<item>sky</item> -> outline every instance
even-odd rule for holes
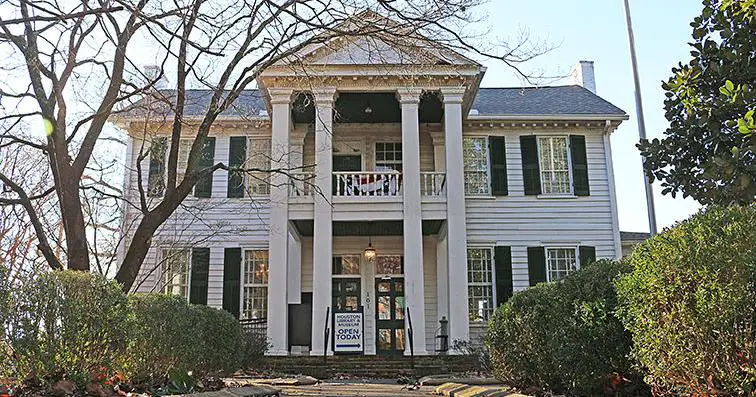
[[[627,112],[631,119],[622,123],[611,138],[620,229],[624,231],[649,231],[640,154],[634,145],[638,140],[633,81],[623,2],[622,0],[545,0],[537,1],[491,0],[479,10],[489,17],[481,23],[482,29],[490,29],[485,35],[495,40],[512,36],[522,29],[526,29],[535,38],[544,39],[559,46],[554,50],[537,58],[525,65],[526,70],[543,72],[549,75],[566,75],[579,60],[594,60],[597,94]],[[688,43],[691,39],[690,21],[702,10],[701,2],[696,0],[631,0],[630,4],[636,44],[645,122],[648,138],[662,137],[668,123],[664,117],[662,81],[671,77],[671,68],[681,62],[686,64],[690,59]],[[687,217],[699,209],[700,205],[695,200],[661,195],[661,185],[654,183],[657,222],[659,230]],[[487,71],[481,87],[505,87],[522,86],[523,82],[502,62],[486,61]],[[567,79],[549,83],[553,85],[567,85]]]

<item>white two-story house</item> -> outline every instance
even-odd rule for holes
[[[610,135],[628,115],[596,95],[592,62],[581,61],[571,77],[573,85],[532,88],[481,88],[485,67],[451,51],[420,50],[410,56],[385,44],[379,57],[353,38],[307,47],[298,54],[296,66],[283,61],[264,70],[255,89],[248,90],[214,125],[204,153],[209,164],[222,161],[233,167],[286,168],[293,172],[237,174],[219,171],[196,187],[191,196],[155,237],[134,289],[140,292],[180,293],[192,302],[223,308],[243,320],[255,319],[266,327],[272,355],[337,353],[347,351],[365,354],[410,354],[410,344],[415,355],[438,354],[442,320],[448,321],[448,341],[476,339],[497,306],[518,291],[539,282],[556,281],[595,258],[618,258],[621,252],[611,154]],[[129,132],[126,195],[133,194],[138,179],[133,171],[146,147],[150,155],[141,157],[143,189],[159,197],[165,174],[165,147],[171,129],[157,118],[148,120],[142,115],[125,113],[116,122]],[[211,94],[201,89],[188,91],[184,122],[197,124]],[[357,323],[337,324],[334,313],[360,313]],[[127,206],[124,227],[128,242],[130,226],[138,216]],[[342,332],[354,343],[338,347]],[[180,161],[186,161],[186,148],[180,150]]]

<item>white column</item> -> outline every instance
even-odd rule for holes
[[[288,240],[288,255],[287,260],[288,264],[287,277],[287,304],[301,304],[302,275],[301,256],[302,248],[301,237],[294,227],[290,225],[289,229]]]
[[[436,244],[436,255],[437,261],[436,265],[437,301],[437,316],[436,320],[439,321],[445,317],[448,321],[449,315],[449,302],[448,279],[448,268],[447,259],[448,251],[447,244],[448,244],[446,228],[443,226],[439,232]]]
[[[449,318],[450,343],[456,340],[469,341],[468,295],[467,284],[467,257],[463,151],[462,128],[462,105],[464,88],[460,87],[441,88],[444,106],[444,118],[447,194],[447,253],[449,304]]]
[[[444,131],[434,131],[430,133],[434,149],[434,171],[439,172],[445,172],[445,159],[444,136]]]
[[[404,271],[405,301],[412,320],[414,353],[418,355],[427,355],[425,339],[425,318],[423,264],[423,247],[422,224],[420,178],[420,158],[419,121],[418,114],[420,89],[400,89],[398,93],[398,98],[401,105],[402,119],[402,144],[403,166],[402,179],[403,205]],[[405,330],[409,328],[409,321],[405,318]],[[405,346],[405,354],[410,355],[409,346]]]
[[[267,334],[268,340],[271,345],[268,354],[273,355],[288,355],[288,322],[287,288],[288,220],[288,190],[287,185],[288,179],[285,174],[273,172],[270,177],[270,208],[269,251],[269,282],[268,295]],[[271,169],[289,169],[289,160],[290,105],[293,90],[287,89],[269,89],[272,109]]]
[[[331,321],[332,315],[326,320],[326,313],[332,302],[331,278],[332,254],[333,250],[331,197],[332,191],[332,159],[333,107],[336,93],[335,89],[320,89],[313,92],[315,103],[315,175],[314,214],[313,253],[313,287],[312,330],[312,355],[322,355],[324,351],[324,327],[326,323],[332,331]],[[328,353],[333,352],[329,337]]]

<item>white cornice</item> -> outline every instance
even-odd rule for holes
[[[587,120],[596,121],[596,120],[601,121],[607,120],[618,121],[628,120],[629,116],[626,114],[618,115],[620,114],[530,114],[526,115],[468,115],[466,120],[479,122],[492,121],[550,121],[554,120],[561,121],[583,121]]]

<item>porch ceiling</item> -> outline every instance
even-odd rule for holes
[[[333,236],[399,236],[403,235],[403,221],[333,221]],[[313,220],[294,220],[292,222],[302,236],[313,236],[313,232],[314,224]],[[422,229],[423,235],[433,235],[438,233],[443,222],[442,220],[422,220]]]
[[[339,123],[401,123],[401,108],[393,92],[374,92],[370,93],[344,92],[339,94],[335,104],[334,113],[334,122]],[[427,92],[421,98],[419,106],[419,123],[440,123],[442,116],[442,107],[440,97],[435,92]],[[302,93],[296,95],[292,107],[293,119],[295,123],[314,123],[314,103],[310,95]]]

